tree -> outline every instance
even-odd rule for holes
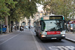
[[[29,18],[31,15],[33,18],[33,15],[36,11],[37,13],[37,8],[36,3],[40,3],[44,0],[0,0],[0,15],[1,17],[5,17],[5,23],[7,26],[7,33],[8,31],[8,17],[10,20],[9,19],[9,24],[10,26],[10,22],[13,21],[18,21],[22,18],[20,17],[25,17]]]
[[[73,13],[73,3],[72,5],[73,0],[52,0],[44,3],[44,9],[45,7],[46,11],[51,11],[49,12],[52,13],[56,15],[64,15],[66,19],[67,19],[67,18],[72,11]],[[46,5],[47,7],[47,5],[51,8],[48,10],[47,9]]]
[[[7,34],[9,32],[8,27],[8,16],[10,16],[10,12],[9,14],[11,8],[15,7],[15,2],[12,0],[0,0],[0,17],[5,17],[5,23],[7,26]]]
[[[33,16],[33,12],[34,14],[37,10],[36,9],[36,4],[37,3],[33,2],[37,0],[30,0],[32,1],[26,0],[13,0],[17,2],[17,3],[14,9],[12,9],[11,18],[12,21],[18,21],[22,18],[20,17],[25,17],[30,18],[28,17]]]

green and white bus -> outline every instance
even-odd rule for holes
[[[65,38],[64,22],[64,16],[60,15],[62,16],[56,15],[57,16],[53,15],[55,16],[45,16],[38,20],[34,22],[35,32],[36,32],[36,36],[40,37],[41,40],[52,39],[56,39],[60,41],[62,41],[60,40]]]

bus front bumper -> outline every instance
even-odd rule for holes
[[[47,39],[65,39],[65,35],[47,35],[40,38],[44,40]]]

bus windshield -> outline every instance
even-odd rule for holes
[[[44,22],[44,31],[62,31],[63,29],[63,25],[64,27],[63,22],[63,20],[47,20],[45,21]]]

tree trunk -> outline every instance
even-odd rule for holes
[[[9,33],[8,24],[8,17],[9,16],[5,17],[5,24],[7,27],[6,33]]]
[[[11,20],[10,16],[8,16],[9,22],[9,32],[11,32]]]

